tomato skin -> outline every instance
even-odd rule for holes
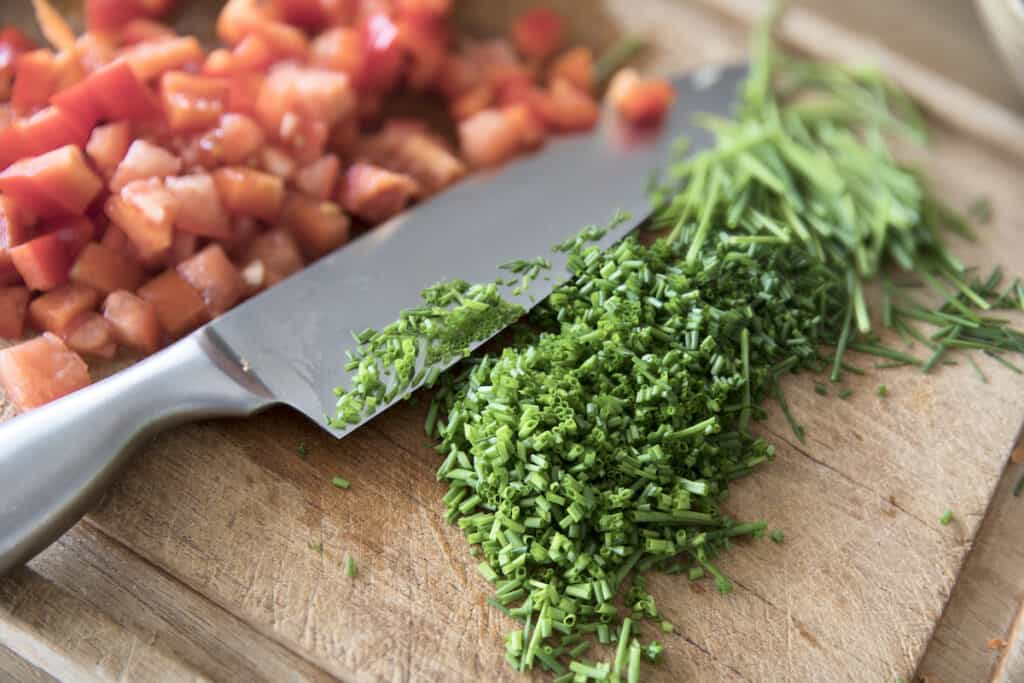
[[[550,71],[550,79],[563,78],[577,88],[586,93],[592,93],[594,88],[594,64],[593,53],[588,47],[580,46],[568,51],[559,57],[552,65]]]
[[[0,287],[0,339],[18,339],[23,336],[30,292],[26,287],[20,286]]]
[[[361,29],[364,49],[362,66],[355,78],[356,87],[361,91],[383,93],[393,89],[399,79],[402,63],[402,53],[400,44],[398,27],[386,12],[373,12],[365,18]]]
[[[255,238],[248,246],[244,253],[243,263],[260,262],[265,268],[264,286],[270,286],[303,268],[304,262],[300,247],[290,232],[281,228],[275,228]]]
[[[38,156],[25,158],[14,163],[0,174],[0,190],[13,198],[17,203],[43,218],[67,215],[82,215],[102,189],[103,184],[88,165],[79,147],[72,145],[68,145]]]
[[[19,127],[14,123],[0,129],[0,170],[4,169],[24,156],[25,156],[24,149],[26,145],[21,136]]]
[[[171,35],[174,37],[139,43],[123,51],[121,56],[128,64],[137,78],[144,82],[173,70],[179,70],[189,66],[197,66],[203,63],[205,56],[203,48],[194,36],[184,36],[180,37]]]
[[[319,202],[297,193],[289,193],[282,211],[282,220],[299,244],[305,257],[310,260],[315,260],[345,243],[349,236],[349,219],[335,202]]]
[[[49,106],[40,110],[28,118],[20,120],[16,125],[22,143],[21,151],[24,156],[36,156],[67,145],[73,145],[84,147],[89,137],[89,129],[82,125],[78,119],[58,107]]]
[[[84,127],[91,129],[99,120],[125,120],[137,122],[146,122],[160,117],[162,110],[154,93],[142,83],[125,60],[117,60],[94,71],[82,81],[54,95],[49,102],[76,116]]]
[[[555,53],[560,47],[562,43],[564,30],[564,22],[561,16],[549,8],[537,7],[527,11],[518,17],[513,24],[511,32],[517,47],[524,56],[535,59],[544,59]]]
[[[169,71],[162,76],[160,86],[160,94],[166,120],[171,130],[177,132],[204,130],[216,125],[225,108],[228,92],[228,85],[226,81],[217,77],[198,76],[179,71]]]
[[[60,236],[52,233],[35,238],[13,248],[9,251],[12,262],[25,283],[31,290],[49,291],[66,282],[71,264],[71,259]]]
[[[153,353],[160,348],[162,331],[156,311],[152,304],[128,291],[118,290],[108,295],[103,305],[103,315],[111,327],[113,336],[118,344],[149,354]]]
[[[56,67],[54,53],[46,48],[20,54],[15,61],[15,78],[11,98],[11,102],[17,112],[25,114],[46,103],[56,89],[58,72]]]
[[[216,184],[212,176],[206,173],[197,173],[192,175],[168,177],[165,182],[166,189],[178,200],[179,208],[175,222],[175,229],[195,235],[223,240],[230,238],[232,234],[230,218],[218,193]]]
[[[180,207],[178,200],[166,189],[158,178],[133,181],[122,188],[120,194],[108,197],[104,209],[111,222],[116,225],[127,235],[138,251],[140,258],[144,261],[161,257],[171,246],[173,239],[173,226]]]
[[[129,147],[123,158],[116,168],[109,184],[111,192],[119,192],[124,186],[133,181],[140,180],[146,180],[154,177],[161,178],[178,174],[181,169],[181,160],[166,149],[142,139],[136,139]]]
[[[0,195],[0,249],[10,249],[31,239],[34,235],[33,225],[35,220],[14,201],[11,197]]]
[[[337,156],[328,154],[298,170],[295,176],[295,186],[305,194],[315,199],[326,200],[332,195],[338,180],[340,168],[340,162]]]
[[[4,389],[6,397],[19,411],[23,412],[57,399],[87,385],[91,382],[86,364],[77,354],[69,350],[61,339],[49,332],[40,336],[0,351],[0,386]]]
[[[125,156],[131,144],[133,135],[130,123],[124,121],[102,125],[94,128],[85,147],[86,155],[105,178],[110,179]]]
[[[369,163],[357,162],[349,167],[346,173],[344,186],[341,192],[341,202],[345,209],[355,215],[372,223],[381,222],[401,212],[420,191],[419,183],[407,175],[392,172]]]
[[[145,16],[146,12],[137,0],[85,0],[85,13],[87,29],[91,32],[113,32],[132,19]]]
[[[107,320],[97,312],[89,311],[82,314],[75,319],[65,337],[66,344],[73,351],[80,354],[108,360],[113,358],[117,350],[117,345],[113,338],[112,328]]]
[[[47,223],[40,230],[45,234],[55,234],[60,238],[70,259],[76,259],[84,247],[96,237],[96,227],[92,220],[83,216],[70,216]]]
[[[519,151],[522,141],[519,127],[503,111],[492,109],[484,109],[459,123],[458,130],[460,145],[463,155],[475,167],[486,167],[498,165],[513,156]]]

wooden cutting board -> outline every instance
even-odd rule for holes
[[[440,485],[432,477],[439,460],[422,435],[424,401],[394,409],[342,441],[335,441],[284,408],[244,421],[218,421],[182,428],[153,441],[89,518],[24,569],[0,581],[0,680],[271,680],[434,681],[520,680],[504,665],[502,635],[512,624],[484,603],[489,592],[460,533],[443,522]],[[979,382],[968,365],[948,366],[927,377],[911,370],[872,370],[873,358],[851,358],[870,373],[849,383],[856,393],[847,401],[817,396],[811,375],[795,376],[786,387],[794,412],[807,431],[807,443],[798,444],[776,410],[758,428],[780,447],[776,460],[736,486],[727,507],[736,517],[765,519],[786,531],[785,543],[743,542],[721,564],[737,586],[728,597],[676,576],[653,576],[650,588],[676,631],[666,636],[665,665],[649,669],[653,680],[890,680],[914,672],[974,538],[1024,416],[1024,378],[980,355],[988,383]],[[1023,269],[1024,169],[1020,161],[951,128],[939,130],[931,150],[912,152],[953,205],[964,206],[980,194],[991,198],[996,219],[976,244],[956,243],[956,251],[969,264]],[[652,66],[662,72],[743,56],[746,30],[707,10],[667,0],[614,0],[579,11],[580,2],[552,2],[574,16],[576,36],[601,46],[623,31],[647,33],[659,46]],[[464,21],[475,27],[502,25],[523,3],[466,3]],[[349,580],[341,569],[345,556],[355,557],[360,575]],[[945,528],[937,520],[946,508],[956,511],[957,522]],[[329,485],[335,474],[352,480],[345,492]],[[887,399],[874,394],[880,381],[891,388]]]

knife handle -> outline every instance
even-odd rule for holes
[[[0,576],[26,562],[70,529],[99,499],[134,449],[148,438],[171,426],[207,417],[249,415],[275,402],[264,386],[224,353],[206,329],[195,333],[127,370],[20,416],[0,426]]]

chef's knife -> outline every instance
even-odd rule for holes
[[[708,145],[709,135],[691,123],[696,112],[729,114],[746,67],[724,68],[709,67],[676,79],[677,101],[661,127],[639,132],[625,127],[607,110],[593,133],[554,140],[540,153],[510,163],[496,172],[477,175],[373,231],[217,319],[173,345],[116,375],[0,425],[0,574],[26,562],[65,532],[94,504],[136,447],[162,429],[206,417],[250,415],[274,404],[289,404],[339,438],[356,427],[334,431],[324,418],[335,411],[334,387],[346,382],[344,351],[354,345],[352,333],[392,322],[402,309],[419,305],[421,289],[441,280],[460,278],[470,282],[490,282],[501,274],[497,265],[515,259],[548,256],[553,265],[551,281],[539,279],[513,300],[527,308],[547,295],[566,274],[564,254],[552,253],[551,247],[589,224],[605,225],[620,210],[633,217],[612,230],[600,242],[606,246],[621,238],[649,214],[648,186],[653,172],[673,159],[673,140],[686,135],[694,150]]]

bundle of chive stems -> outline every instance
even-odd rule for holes
[[[930,194],[921,177],[892,158],[886,135],[924,139],[924,128],[910,101],[875,71],[795,60],[774,49],[769,20],[754,37],[755,53],[736,120],[705,119],[717,139],[714,147],[673,164],[653,193],[653,226],[668,233],[647,246],[634,235],[604,251],[591,244],[605,232],[594,226],[555,248],[568,252],[572,278],[535,308],[501,349],[469,356],[468,347],[521,317],[523,311],[502,298],[503,287],[524,287],[548,264],[545,258],[505,265],[523,278],[485,284],[441,283],[424,292],[424,304],[382,330],[367,330],[351,357],[352,385],[339,390],[337,425],[352,423],[421,380],[436,387],[425,425],[443,459],[436,478],[449,486],[443,498],[448,520],[464,531],[483,578],[494,585],[490,604],[519,623],[506,637],[506,658],[515,671],[543,668],[558,681],[639,681],[642,661],[658,662],[663,650],[656,634],[672,632],[644,581],[648,570],[681,573],[694,582],[709,576],[723,594],[733,586],[714,561],[738,537],[763,535],[766,524],[733,520],[722,509],[731,481],[750,474],[775,453],[772,446],[749,432],[768,397],[779,401],[799,438],[803,431],[789,413],[779,379],[802,368],[827,373],[836,381],[855,368],[843,360],[848,349],[876,355],[888,364],[921,366],[926,372],[958,350],[979,349],[1015,368],[1003,354],[1024,351],[1024,336],[990,314],[993,308],[1024,308],[1024,287],[1018,279],[1006,286],[998,269],[984,280],[974,276],[945,248],[946,233],[971,237],[965,221]],[[883,289],[881,305],[871,306],[865,285],[878,279]],[[909,297],[907,283],[929,290],[937,306]],[[457,358],[462,360],[444,375],[435,365]],[[887,345],[877,333],[879,317],[887,338],[906,340]],[[911,352],[914,341],[928,349],[924,357]]]

